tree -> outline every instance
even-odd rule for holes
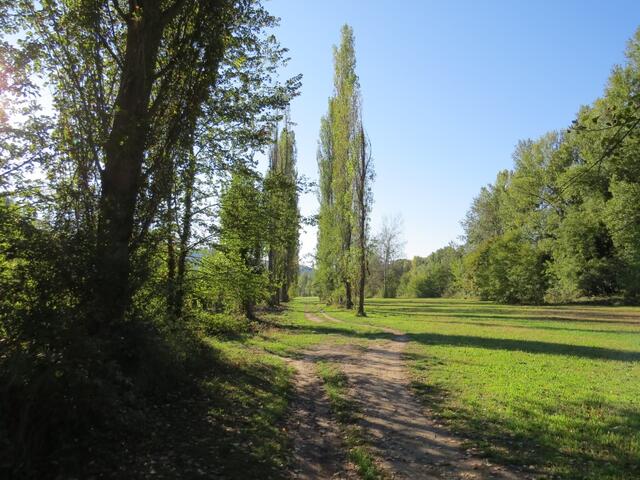
[[[154,390],[170,389],[174,384],[165,380],[180,371],[189,355],[200,355],[193,321],[202,311],[193,302],[195,279],[207,271],[198,260],[203,247],[214,247],[223,270],[236,274],[217,277],[225,298],[251,314],[253,306],[265,297],[264,238],[249,250],[239,240],[253,238],[241,220],[228,214],[232,196],[246,198],[246,218],[266,219],[261,177],[256,176],[254,154],[269,143],[268,132],[299,87],[299,76],[281,84],[276,71],[286,60],[285,52],[269,31],[277,22],[257,0],[69,1],[53,0],[42,2],[0,2],[0,64],[0,102],[17,115],[0,115],[0,289],[13,300],[0,302],[0,380],[11,388],[1,390],[2,422],[0,443],[12,446],[2,453],[2,469],[32,469],[24,477],[85,476],[47,470],[58,452],[76,448],[97,432],[112,428],[108,437],[131,419],[126,412],[146,403],[143,397]],[[232,171],[244,172],[253,182],[237,179],[224,202],[220,194]],[[38,107],[39,98],[51,98],[50,116]]]
[[[542,303],[547,285],[547,281],[544,269],[546,258],[543,252],[537,250],[518,231],[510,231],[501,236],[486,242],[466,258],[467,269],[473,271],[474,275],[475,286],[481,299],[490,300],[506,303]]]
[[[317,256],[318,281],[322,297],[329,302],[334,301],[348,308],[353,308],[353,280],[364,278],[362,263],[367,250],[359,246],[366,237],[366,226],[370,197],[368,190],[371,179],[371,162],[360,114],[361,104],[358,78],[355,72],[355,56],[353,31],[348,25],[342,27],[340,47],[334,47],[334,95],[329,99],[328,114],[322,118],[318,154],[320,192],[320,203]],[[358,284],[361,296],[364,296],[364,289]],[[355,255],[359,247],[361,254]]]
[[[450,245],[434,252],[427,257],[414,257],[411,263],[411,268],[400,278],[399,295],[416,298],[428,298],[450,296],[455,293],[455,271],[456,265],[462,255],[462,249],[454,245]]]
[[[360,128],[359,137],[360,147],[356,169],[355,178],[355,216],[357,220],[358,253],[359,273],[358,303],[357,316],[365,316],[364,306],[367,264],[368,238],[368,228],[369,212],[371,208],[372,198],[371,184],[374,176],[370,144],[367,138],[360,117]]]
[[[391,217],[384,217],[381,229],[376,238],[376,249],[382,265],[382,277],[383,281],[382,294],[383,298],[387,298],[391,297],[389,278],[390,270],[392,265],[402,254],[404,243],[402,239],[402,217],[397,216]]]
[[[287,113],[285,117],[284,126],[280,134],[276,131],[274,142],[271,148],[269,170],[265,179],[265,193],[269,218],[268,261],[268,267],[274,292],[271,298],[272,304],[277,304],[281,301],[285,302],[289,300],[289,291],[296,282],[298,270],[298,252],[300,216],[298,206],[298,182],[296,168],[296,151],[295,136]]]
[[[263,263],[263,255],[265,248],[265,238],[266,224],[264,200],[259,184],[259,180],[253,172],[245,169],[239,169],[233,172],[230,184],[222,195],[220,215],[220,244],[213,254],[213,261],[209,270],[210,278],[216,278],[217,282],[228,295],[222,300],[228,305],[238,310],[249,318],[254,318],[254,308],[257,303],[267,297],[268,282]]]
[[[318,144],[317,158],[319,173],[319,195],[318,234],[316,257],[316,275],[320,298],[329,302],[336,301],[336,293],[339,288],[339,274],[340,242],[339,233],[335,211],[335,198],[333,186],[334,167],[333,140],[330,113],[321,119],[320,136]]]

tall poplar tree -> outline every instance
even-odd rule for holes
[[[354,283],[357,283],[359,295],[364,296],[364,278],[366,271],[366,253],[367,217],[371,200],[369,185],[372,177],[370,156],[359,109],[361,104],[359,79],[355,72],[356,63],[353,30],[346,24],[342,29],[340,47],[334,47],[334,92],[328,103],[328,114],[322,119],[318,153],[318,161],[320,181],[320,205],[317,255],[318,285],[323,299],[343,305],[347,308],[353,308]],[[359,313],[364,314],[363,301]]]
[[[289,301],[289,288],[297,282],[298,261],[299,225],[300,215],[298,207],[296,160],[296,143],[288,112],[285,115],[283,130],[279,132],[276,126],[274,142],[271,148],[269,170],[266,176],[264,188],[269,216],[269,235],[268,266],[273,293],[271,297],[271,304]]]

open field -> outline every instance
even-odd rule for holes
[[[623,307],[570,306],[554,307],[514,307],[460,300],[369,299],[366,319],[308,298],[293,300],[281,314],[263,314],[261,321],[242,333],[231,330],[209,337],[211,374],[204,377],[198,391],[156,408],[148,439],[136,439],[126,448],[135,454],[111,473],[117,479],[124,472],[134,473],[140,478],[175,478],[177,472],[189,479],[212,475],[230,479],[257,478],[285,479],[339,478],[582,479],[625,479],[640,478],[640,309]]]
[[[372,387],[357,378],[358,364],[348,365],[347,351],[365,352],[389,345],[394,332],[403,332],[407,340],[402,356],[410,374],[413,394],[423,402],[424,416],[461,439],[465,451],[516,471],[516,478],[619,479],[637,478],[640,473],[640,308],[581,306],[541,307],[516,307],[461,300],[369,300],[367,318],[357,318],[353,313],[319,304],[315,299],[297,299],[285,314],[270,316],[270,323],[259,334],[212,340],[214,348],[234,353],[232,357],[241,364],[250,360],[292,375],[291,359],[301,358],[303,352],[331,351],[331,357],[315,357],[317,368],[310,371],[327,376],[325,359],[336,369],[343,363],[354,398],[376,394],[375,383],[389,389],[382,371],[372,379]],[[272,415],[241,435],[236,445],[250,454],[257,442],[273,446],[270,451],[286,451],[288,441],[282,430],[270,424],[285,425],[288,414],[279,406]],[[272,388],[262,383],[259,404],[280,405],[296,394],[281,383]],[[281,454],[277,459],[281,465],[271,465],[276,478],[286,459]],[[265,451],[250,457],[269,463],[270,454]],[[401,401],[390,410],[404,413]],[[257,403],[248,396],[241,402],[250,405]],[[337,410],[333,416],[339,421],[344,412]],[[347,458],[348,445],[341,445]],[[379,446],[372,450],[384,456]],[[361,436],[367,443],[366,427]],[[237,395],[231,387],[227,395]],[[367,387],[369,392],[355,391]]]
[[[429,410],[496,462],[524,466],[534,471],[564,478],[632,478],[640,475],[640,310],[636,308],[581,306],[544,307],[512,307],[480,302],[453,300],[370,300],[367,319],[360,319],[344,311],[330,309],[331,315],[343,320],[402,330],[409,338],[407,361],[411,369],[415,390]]]

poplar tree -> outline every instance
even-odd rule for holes
[[[359,79],[355,72],[356,63],[353,30],[346,24],[342,29],[340,47],[334,47],[334,92],[328,103],[328,114],[322,119],[318,152],[320,206],[317,257],[318,283],[321,296],[325,300],[343,305],[347,308],[353,308],[354,283],[357,283],[359,293],[362,298],[359,302],[359,314],[365,314],[363,301],[366,266],[367,218],[371,200],[370,184],[372,177],[372,166],[367,141],[361,119],[361,104]]]
[[[267,207],[269,215],[268,267],[272,290],[271,303],[275,305],[289,300],[289,288],[297,282],[299,230],[300,213],[298,207],[296,160],[297,153],[296,148],[295,134],[292,129],[288,111],[285,115],[283,130],[279,132],[276,126],[274,142],[271,148],[269,158],[270,162],[264,185]]]

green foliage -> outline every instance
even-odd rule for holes
[[[298,251],[300,214],[298,207],[298,182],[296,168],[296,151],[295,134],[291,128],[288,113],[285,117],[285,124],[280,135],[276,135],[275,141],[270,153],[270,166],[264,181],[264,191],[266,207],[266,213],[269,219],[267,226],[268,230],[268,266],[272,290],[271,303],[276,304],[282,301],[289,301],[290,292],[295,288],[298,271]]]
[[[520,232],[510,231],[505,234],[484,243],[465,259],[466,267],[473,275],[476,290],[482,300],[490,299],[506,303],[542,303],[547,285],[544,268],[546,258],[545,253],[538,250],[527,241]]]
[[[638,227],[640,196],[640,120],[637,91],[640,80],[640,30],[627,47],[627,64],[614,68],[603,97],[580,110],[572,127],[564,133],[550,133],[535,141],[528,140],[519,143],[514,154],[514,170],[499,173],[494,184],[484,188],[474,201],[464,223],[467,255],[457,276],[462,293],[505,302],[573,301],[585,297],[625,296],[628,301],[637,301],[640,290],[639,262],[640,238]],[[519,255],[521,259],[510,259],[508,255]]]
[[[258,179],[250,172],[240,168],[233,173],[229,186],[222,195],[220,214],[221,230],[219,247],[202,258],[199,272],[204,280],[198,292],[201,298],[216,299],[226,310],[243,313],[252,318],[255,305],[268,297],[269,281],[268,275],[263,263],[267,217],[265,217],[264,196],[258,185]]]
[[[329,303],[339,304],[352,308],[356,280],[364,284],[368,226],[368,214],[371,203],[370,183],[373,175],[369,147],[362,123],[359,79],[356,73],[355,42],[352,28],[345,24],[341,31],[341,41],[339,46],[334,48],[334,92],[329,101],[328,112],[321,120],[320,134],[317,158],[319,174],[320,211],[318,216],[317,271],[316,281],[321,298]],[[359,286],[360,297],[364,299],[364,288]]]
[[[401,277],[398,292],[399,296],[417,298],[424,298],[450,296],[455,293],[455,288],[454,263],[458,261],[461,257],[461,250],[454,246],[449,246],[438,250],[425,258],[418,257],[414,257],[411,263],[411,268]]]
[[[216,311],[242,311],[250,315],[255,304],[265,299],[270,286],[263,259],[269,234],[262,179],[256,174],[253,156],[269,144],[268,132],[299,88],[300,76],[280,83],[277,69],[286,62],[285,51],[269,31],[277,22],[258,2],[190,0],[179,2],[103,2],[1,2],[0,7],[0,62],[12,75],[4,75],[0,95],[0,289],[0,476],[10,478],[84,477],[95,462],[115,463],[107,451],[121,451],[121,442],[153,415],[149,405],[196,384],[206,353],[201,334],[230,329]],[[225,198],[220,195],[231,171],[243,171],[247,178],[234,178]],[[287,224],[290,239],[298,224],[297,211]],[[195,250],[215,252],[199,265]],[[246,325],[246,319],[230,316],[239,328]],[[51,98],[46,110],[38,102]]]
[[[315,270],[307,267],[302,267],[302,268],[298,275],[298,281],[296,289],[296,295],[304,297],[317,296],[315,281]]]
[[[589,211],[573,209],[565,217],[560,225],[557,237],[553,243],[553,260],[549,262],[548,271],[554,280],[548,295],[553,300],[569,300],[585,296],[609,296],[619,291],[618,277],[621,265],[614,252],[614,247],[607,229],[600,219],[602,215]]]

